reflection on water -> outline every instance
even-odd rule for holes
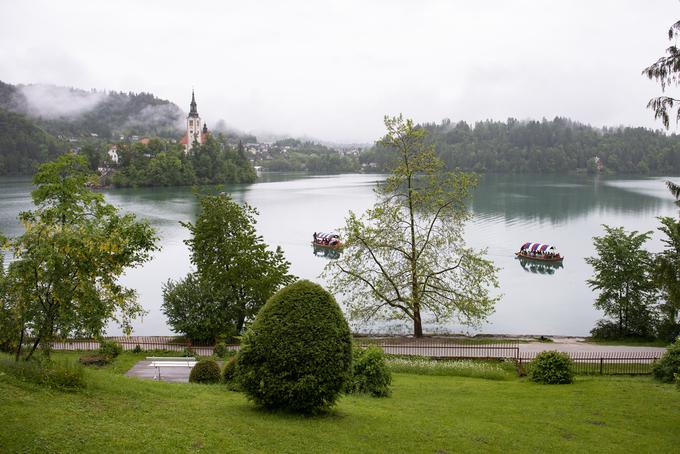
[[[321,246],[315,245],[312,244],[313,252],[314,256],[318,257],[322,257],[326,259],[336,259],[340,258],[342,252],[339,250]]]
[[[622,178],[579,176],[486,175],[482,177],[471,204],[473,215],[465,234],[468,246],[487,249],[487,255],[499,269],[501,301],[497,304],[495,313],[476,331],[502,333],[586,335],[601,315],[593,307],[594,295],[585,282],[593,273],[583,258],[593,255],[592,237],[604,234],[601,225],[624,226],[627,230],[654,231],[653,238],[645,247],[656,252],[662,247],[657,229],[657,215],[676,216],[677,210],[664,184],[665,178]],[[343,226],[350,209],[360,215],[375,202],[374,186],[384,177],[377,175],[317,175],[277,173],[264,173],[255,184],[208,188],[208,192],[228,191],[238,202],[247,202],[258,210],[257,231],[272,248],[280,245],[291,265],[290,272],[299,277],[326,284],[318,275],[337,251],[310,250],[311,232],[331,231]],[[160,335],[171,333],[160,310],[162,299],[161,284],[169,279],[179,279],[190,271],[189,251],[183,241],[188,238],[188,232],[178,221],[194,221],[199,207],[191,188],[106,189],[106,199],[123,210],[147,219],[158,232],[162,249],[154,254],[153,259],[140,268],[129,270],[122,279],[122,284],[137,290],[140,302],[150,313],[144,320],[134,323],[135,333],[141,335]],[[16,216],[23,210],[32,209],[30,196],[31,186],[29,178],[0,178],[0,232],[11,237],[23,232]],[[514,253],[526,240],[538,240],[555,245],[566,258],[564,268],[538,262],[517,264]],[[433,322],[426,325],[426,330],[456,332],[468,330],[455,323],[440,325]],[[365,330],[383,331],[397,327],[380,322],[362,325]],[[409,333],[410,324],[405,323],[402,329]]]
[[[555,224],[573,221],[593,213],[606,214],[634,213],[653,216],[669,204],[669,198],[664,186],[660,183],[663,179],[615,180],[610,178],[573,175],[560,176],[494,175],[485,175],[474,194],[473,209],[477,217],[494,221],[502,219],[510,225],[527,224],[546,221]]]
[[[524,258],[520,257],[515,257],[524,271],[536,274],[547,275],[554,275],[557,270],[563,268],[563,262],[543,262]]]

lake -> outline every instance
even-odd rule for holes
[[[676,216],[678,211],[664,182],[667,178],[580,176],[487,175],[482,177],[471,204],[474,217],[466,229],[466,240],[471,247],[488,249],[488,255],[500,269],[499,276],[502,298],[489,320],[475,329],[450,323],[444,325],[426,324],[427,332],[572,335],[586,335],[602,315],[593,308],[594,295],[585,282],[593,272],[583,259],[593,254],[592,237],[604,233],[601,225],[624,226],[627,230],[656,231],[647,249],[657,252],[662,248],[656,216]],[[282,247],[295,275],[325,284],[319,275],[329,259],[315,255],[310,243],[313,231],[328,231],[342,226],[349,209],[361,214],[375,202],[373,188],[384,176],[363,174],[331,175],[313,175],[289,173],[264,173],[255,184],[228,186],[220,189],[231,193],[236,200],[248,202],[259,211],[257,229],[269,245]],[[180,279],[190,270],[189,253],[183,242],[189,233],[178,221],[193,221],[197,213],[197,204],[190,188],[107,189],[104,194],[108,202],[148,220],[157,230],[162,248],[145,266],[128,271],[122,279],[123,284],[137,290],[141,302],[149,314],[134,324],[135,335],[163,335],[172,333],[161,311],[162,296],[161,284],[169,279]],[[29,179],[0,177],[0,232],[9,236],[21,234],[21,227],[16,218],[19,212],[31,208],[30,196],[31,186]],[[555,268],[520,262],[513,255],[527,241],[543,242],[556,245],[565,258],[563,267]],[[374,322],[354,324],[356,330],[367,332],[410,332],[410,324]],[[109,335],[121,334],[117,327],[110,327]]]

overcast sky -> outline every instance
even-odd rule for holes
[[[518,118],[523,119],[562,116],[599,126],[636,125],[660,128],[645,103],[661,92],[657,84],[642,77],[640,71],[661,56],[668,45],[667,28],[680,17],[680,4],[677,0],[601,1],[368,1],[211,1],[0,1],[0,80],[11,83],[46,83],[84,88],[150,92],[174,102],[187,112],[192,86],[196,91],[199,112],[209,126],[220,118],[239,130],[307,136],[336,142],[371,142],[383,134],[383,115],[401,113],[420,122]]]

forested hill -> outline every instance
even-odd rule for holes
[[[32,174],[39,164],[53,159],[66,150],[65,144],[40,128],[32,121],[22,115],[0,109],[0,175],[15,174]]]
[[[103,139],[118,139],[120,135],[160,136],[175,137],[180,131],[184,115],[179,107],[169,101],[160,99],[149,93],[131,93],[96,91],[89,91],[73,88],[37,84],[33,85],[13,85],[0,82],[0,108],[25,115],[36,122],[43,129],[57,136],[74,137],[92,136],[94,134]]]
[[[520,121],[510,118],[506,122],[494,121],[484,121],[470,125],[464,122],[452,123],[448,119],[439,124],[422,124],[429,133],[428,140],[435,145],[436,152],[451,169],[458,167],[464,170],[505,173],[547,173],[585,171],[596,171],[595,157],[599,157],[605,171],[622,173],[661,174],[680,174],[680,136],[642,128],[597,128],[559,117],[552,120],[532,121]],[[386,170],[389,166],[390,152],[376,145],[361,157],[363,163],[376,162],[378,170]]]

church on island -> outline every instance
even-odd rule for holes
[[[194,92],[192,89],[192,97],[190,105],[190,111],[187,117],[186,132],[180,141],[180,144],[184,145],[185,149],[185,154],[188,154],[192,149],[195,141],[199,144],[204,144],[209,134],[209,132],[206,124],[202,122],[197,110],[197,105],[195,99]]]

